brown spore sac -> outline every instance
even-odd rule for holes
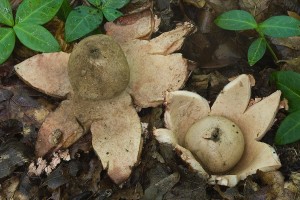
[[[68,65],[68,73],[73,90],[75,95],[77,95],[81,98],[88,100],[99,100],[110,99],[118,95],[125,90],[129,82],[130,72],[126,58],[120,46],[109,36],[99,34],[85,38],[76,45],[72,53],[71,53]]]

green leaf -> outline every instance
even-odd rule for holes
[[[15,36],[14,32],[12,28],[0,28],[0,60],[0,64],[7,60],[7,59],[11,54],[14,48],[15,42]]]
[[[287,16],[275,16],[266,20],[258,25],[258,30],[267,35],[272,37],[276,37],[281,38],[293,36],[299,36],[300,34],[300,21],[294,18]]]
[[[289,108],[288,112],[294,112],[300,110],[300,74],[295,72],[289,71],[280,71],[272,74],[271,79],[275,82],[278,89],[282,91],[283,95],[288,101]]]
[[[103,16],[102,12],[97,9],[85,6],[80,6],[71,11],[71,12],[68,17],[66,22],[65,29],[65,35],[66,41],[70,42],[80,38],[94,30],[101,24],[103,20]]]
[[[130,0],[107,0],[103,1],[103,9],[106,8],[110,8],[119,9],[123,7],[127,4],[128,4]]]
[[[105,17],[108,21],[113,21],[123,15],[120,11],[110,8],[106,8],[102,10],[103,13]]]
[[[275,138],[275,143],[281,145],[292,143],[297,141],[300,140],[300,111],[298,111],[293,113],[292,113],[287,116],[280,125],[280,126],[277,131]]]
[[[227,30],[244,30],[253,29],[257,28],[257,24],[253,16],[249,13],[245,11],[241,10],[231,10],[233,11],[229,11],[222,14],[215,20],[215,23],[220,27]]]
[[[252,66],[258,61],[262,58],[265,53],[266,49],[266,40],[263,38],[258,38],[251,44],[248,50],[248,62],[250,66]]]
[[[55,52],[60,50],[60,47],[57,41],[48,30],[43,27],[42,26],[29,23],[21,23],[14,26],[14,30],[21,43],[33,50],[41,52]]]
[[[13,26],[14,24],[12,12],[11,6],[8,0],[0,0],[0,23],[2,23],[9,26]]]
[[[69,14],[72,10],[72,9],[68,0],[63,0],[63,2],[58,12],[57,11],[57,15],[61,20],[66,21],[67,18]]]
[[[97,7],[101,5],[102,4],[101,0],[88,0],[88,2]]]
[[[39,24],[41,25],[51,20],[55,15],[58,11],[63,2],[63,0],[23,0],[23,1],[19,6],[16,15],[16,24],[19,23],[30,23]]]

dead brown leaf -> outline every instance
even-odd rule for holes
[[[156,31],[157,31],[160,21],[156,16],[153,16],[153,13],[149,10],[145,10],[145,11],[138,13],[119,18],[116,22],[107,22],[104,27],[105,27],[106,33],[108,35],[112,35],[117,42],[121,43],[135,39],[149,39],[152,33]]]
[[[36,92],[26,87],[17,84],[7,87],[0,88],[0,120],[5,121],[5,120],[14,119],[20,120],[24,123],[34,125],[38,127],[41,125],[51,109],[46,105],[50,103],[41,99],[43,98],[36,96],[31,92]]]
[[[194,6],[198,8],[201,8],[205,5],[206,1],[204,0],[183,0],[183,2]]]
[[[253,15],[258,22],[259,22],[265,19],[265,15],[267,10],[269,6],[272,1],[270,0],[259,0],[261,1],[253,0],[240,0],[239,3],[241,9],[248,11]]]
[[[0,163],[1,167],[0,174],[0,178],[3,178],[9,175],[19,166],[21,166],[28,162],[29,162],[29,148],[20,142],[12,140],[9,140],[2,144],[1,143],[0,152]]]
[[[271,38],[271,42],[276,45],[284,46],[289,48],[295,50],[299,51],[300,49],[300,36],[293,36],[295,37],[281,38]]]
[[[2,182],[4,183],[1,184],[0,197],[2,199],[13,199],[14,194],[17,189],[18,185],[19,185],[20,181],[19,177],[15,176],[12,177]]]
[[[66,42],[64,37],[65,35],[65,23],[57,17],[54,17],[51,21],[46,24],[45,27],[54,35],[58,42],[60,46],[62,51],[64,52],[71,53],[72,50],[74,45],[73,43],[68,43]]]

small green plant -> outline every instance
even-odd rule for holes
[[[276,55],[267,41],[265,35],[273,37],[282,38],[293,36],[297,36],[300,35],[300,21],[294,18],[287,16],[275,16],[268,19],[261,23],[257,23],[254,18],[251,14],[245,11],[241,10],[234,10],[223,13],[214,21],[220,27],[227,30],[233,30],[237,31],[242,30],[249,30],[253,29],[258,32],[259,36],[255,41],[253,41],[248,50],[248,62],[251,67],[258,61],[262,58],[267,48],[268,48],[276,62],[278,60]]]
[[[116,10],[121,8],[127,4],[131,0],[88,0],[93,7],[84,6],[80,6],[71,11],[67,18],[65,28],[65,38],[67,42],[71,42],[84,36],[96,29],[102,23],[103,19],[103,14],[108,21],[112,21],[123,15],[119,10]]]
[[[41,26],[52,19],[55,15],[59,9],[61,5],[63,0],[24,0],[19,6],[16,13],[15,20],[14,20],[11,6],[8,0],[0,0],[0,24],[2,24],[0,28],[0,63],[3,63],[11,54],[15,45],[16,35],[20,42],[27,47],[33,50],[41,52],[54,52],[60,50],[60,46],[56,40],[48,30]]]
[[[275,139],[276,144],[282,145],[295,142],[300,140],[300,74],[295,72],[289,71],[280,71],[272,74],[271,78],[276,84],[277,88],[281,90],[284,96],[288,101],[288,110],[289,114],[283,121],[280,125],[277,131]]]

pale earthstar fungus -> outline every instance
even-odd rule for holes
[[[248,175],[255,174],[257,170],[266,171],[274,170],[280,168],[281,164],[279,159],[274,149],[269,145],[259,141],[265,134],[272,125],[279,106],[281,92],[277,91],[252,106],[248,107],[251,93],[251,87],[248,75],[240,75],[235,79],[224,87],[211,108],[206,100],[199,95],[188,91],[174,91],[166,94],[165,102],[166,106],[166,111],[164,117],[166,129],[158,129],[154,130],[154,134],[157,140],[161,143],[168,143],[172,145],[183,160],[194,170],[208,178],[209,183],[223,185],[231,187],[235,186],[240,180],[244,180]]]
[[[142,133],[140,120],[135,109],[134,104],[140,107],[150,107],[163,103],[165,92],[179,89],[184,83],[188,74],[188,63],[180,53],[172,53],[181,47],[185,37],[193,28],[190,24],[186,23],[169,32],[163,34],[151,40],[140,40],[140,35],[131,33],[131,38],[125,41],[114,40],[114,31],[110,32],[113,37],[105,35],[96,35],[85,38],[76,45],[71,55],[61,52],[40,54],[26,60],[15,66],[18,76],[33,87],[49,95],[57,97],[67,97],[54,112],[49,114],[40,128],[36,144],[36,154],[39,158],[60,148],[66,148],[73,144],[90,129],[92,133],[92,146],[99,157],[104,168],[115,183],[120,184],[127,180],[131,173],[132,168],[138,163],[142,145],[141,138]],[[157,75],[157,71],[162,71],[165,79]],[[157,87],[149,87],[155,83]],[[152,54],[154,49],[156,54]]]

